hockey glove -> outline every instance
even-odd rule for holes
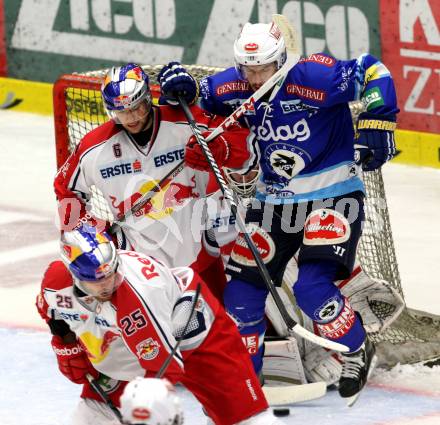
[[[177,62],[170,62],[169,64],[163,67],[158,76],[158,80],[161,88],[161,95],[159,101],[160,105],[167,103],[173,105],[178,105],[177,96],[182,96],[186,101],[190,105],[196,102],[199,95],[199,89],[198,84],[195,79],[191,76],[181,64]]]
[[[191,136],[186,146],[185,155],[185,161],[188,166],[197,170],[210,171],[211,169],[210,165],[206,158],[200,145],[198,144],[195,136]],[[223,166],[229,158],[230,152],[228,141],[221,135],[209,143],[209,149],[211,152],[219,167]],[[203,135],[206,138],[211,132],[204,132]]]
[[[365,112],[359,115],[357,126],[357,131],[355,137],[355,161],[359,166],[361,163],[363,171],[372,171],[379,168],[396,154],[396,150],[394,138],[394,131],[396,127],[396,119],[394,115],[382,115]]]
[[[64,343],[61,337],[57,335],[52,337],[51,345],[57,357],[59,371],[71,381],[77,384],[83,384],[88,382],[86,376],[86,374],[90,373],[96,378],[99,374],[93,367],[88,358],[86,353],[78,342],[70,343]]]

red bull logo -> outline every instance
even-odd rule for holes
[[[70,246],[68,245],[63,245],[63,250],[65,254],[68,258],[71,258],[71,254],[72,250]]]
[[[158,356],[159,352],[160,344],[155,340],[153,338],[149,338],[137,344],[136,349],[137,355],[140,359],[147,360],[152,360]]]
[[[126,78],[133,79],[137,81],[143,81],[143,72],[141,68],[140,67],[136,67],[126,72]]]
[[[108,350],[112,342],[119,338],[119,334],[120,333],[109,330],[104,333],[101,348],[101,354],[104,355]]]
[[[90,332],[86,332],[80,336],[80,342],[82,347],[86,352],[89,359],[93,364],[97,364],[101,362],[106,358],[110,351],[110,347],[113,342],[119,337],[119,332],[108,330],[103,334],[102,338],[96,336]]]
[[[126,107],[130,106],[131,102],[131,100],[129,96],[125,95],[118,95],[120,96],[115,97],[113,101],[114,105],[117,107]]]
[[[105,275],[111,272],[112,270],[111,266],[107,263],[100,265],[97,269],[97,274],[101,274]]]
[[[147,216],[153,219],[161,219],[171,214],[178,207],[184,207],[189,199],[199,198],[200,194],[196,191],[195,186],[196,186],[194,176],[189,186],[182,183],[172,182],[166,182],[161,189],[155,194],[133,214],[136,217]],[[117,214],[118,219],[122,218],[144,195],[152,191],[157,184],[154,180],[142,185],[138,192],[133,193],[128,199],[118,203],[116,197],[110,196],[112,202],[112,206],[117,210]]]

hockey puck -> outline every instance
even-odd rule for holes
[[[278,417],[282,417],[290,415],[290,409],[288,408],[274,408],[273,411],[274,415]]]

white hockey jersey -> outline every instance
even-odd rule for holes
[[[110,301],[101,303],[89,296],[79,297],[74,292],[74,287],[70,274],[60,261],[51,264],[49,277],[47,272],[38,301],[39,312],[45,319],[64,320],[81,343],[95,369],[113,379],[127,381],[150,372],[153,376],[160,368],[176,343],[176,337],[180,337],[189,315],[195,290],[193,281],[194,273],[189,267],[169,269],[152,258],[136,252],[119,250],[120,267],[124,276],[124,281],[114,294]],[[185,335],[180,347],[183,351],[195,349],[203,342],[211,327],[218,309],[218,304],[209,293],[200,295],[190,328],[191,332]],[[183,372],[183,358],[179,349],[168,369],[168,375],[177,377]]]
[[[55,181],[55,190],[59,202],[62,222],[66,228],[73,228],[85,213],[84,204],[91,195],[90,186],[99,187],[115,219],[121,218],[140,197],[149,191],[183,160],[185,146],[192,133],[180,109],[165,107],[153,107],[154,121],[151,141],[142,149],[123,128],[111,121],[102,125],[88,134],[59,171]],[[161,190],[142,209],[122,223],[123,232],[128,241],[123,247],[155,256],[170,267],[190,265],[195,261],[201,249],[201,234],[205,224],[204,206],[209,174],[186,167],[179,174],[161,185]],[[240,167],[249,160],[250,142],[248,130],[235,126],[232,130],[223,134],[237,149],[238,155],[234,151],[233,159],[235,168]],[[216,127],[222,120],[204,112],[199,107],[193,107],[192,111],[199,127],[203,130]]]
[[[180,345],[164,374],[172,383],[181,382],[202,403],[208,414],[219,425],[238,423],[269,407],[262,391],[247,351],[241,339],[236,326],[215,297],[192,269],[186,267],[170,269],[152,258],[136,252],[119,250],[124,279],[109,301],[99,303],[93,297],[77,295],[70,273],[61,261],[53,261],[46,271],[37,300],[37,307],[40,314],[50,325],[63,320],[75,334],[95,369],[106,376],[100,376],[100,382],[105,383],[105,390],[115,405],[119,406],[119,397],[126,382],[137,376],[154,377],[167,359],[178,338],[182,337]],[[188,320],[198,284],[202,289],[192,317],[184,336],[183,331]],[[82,397],[102,401],[88,383],[83,386]]]

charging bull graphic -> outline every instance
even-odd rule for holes
[[[120,336],[119,333],[111,330],[107,330],[101,338],[100,338],[89,332],[86,332],[80,336],[81,344],[83,348],[87,353],[88,357],[92,364],[97,364],[103,361],[109,353],[110,345]]]
[[[176,207],[185,205],[187,200],[194,198],[199,198],[200,194],[195,189],[195,180],[194,177],[191,179],[192,185],[186,185],[176,182],[166,182],[160,190],[149,199],[139,210],[134,213],[134,217],[146,216],[156,220],[161,219],[171,214]],[[127,199],[118,203],[116,197],[110,196],[112,202],[112,206],[117,210],[117,218],[120,219],[131,209],[142,196],[154,190],[157,186],[158,182],[154,181],[150,181],[143,184],[138,191],[134,193]]]

